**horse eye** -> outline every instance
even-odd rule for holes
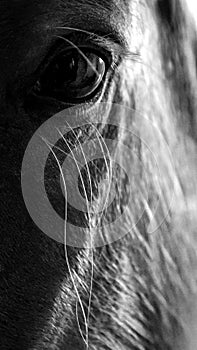
[[[86,99],[91,96],[92,98],[92,94],[97,91],[103,80],[106,70],[106,65],[104,60],[96,53],[86,50],[82,52],[72,49],[73,50],[68,50],[61,53],[49,64],[36,83],[33,89],[33,93],[39,96],[54,98],[63,102],[75,102],[81,99]]]

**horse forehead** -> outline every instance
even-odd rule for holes
[[[10,12],[17,10],[17,8],[23,10],[21,14],[21,17],[27,8],[45,8],[46,11],[50,9],[50,6],[57,6],[61,8],[66,8],[68,9],[72,7],[79,10],[84,7],[88,7],[92,9],[96,8],[109,10],[110,9],[115,6],[117,6],[120,10],[122,5],[123,6],[130,6],[130,4],[135,3],[136,3],[136,0],[85,0],[87,1],[81,0],[73,0],[72,2],[69,0],[47,0],[49,1],[43,0],[11,0],[8,2],[1,2],[0,4],[0,8],[4,7]],[[6,14],[4,14],[4,19],[6,16]]]
[[[8,2],[0,2],[0,33],[4,34],[6,32],[15,31],[19,28],[27,28],[30,26],[35,28],[36,23],[46,23],[51,24],[61,22],[65,25],[69,25],[70,22],[77,23],[78,25],[92,22],[96,27],[98,22],[115,22],[117,23],[124,22],[124,18],[128,15],[130,11],[127,11],[131,4],[136,2],[136,0],[81,0],[57,0],[11,0]]]

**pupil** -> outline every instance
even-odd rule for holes
[[[56,85],[64,86],[66,81],[66,84],[69,84],[68,83],[76,80],[77,76],[78,69],[77,64],[77,58],[72,56],[68,57],[62,57],[59,63],[57,66],[55,74],[56,80]]]

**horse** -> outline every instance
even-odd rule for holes
[[[0,349],[5,350],[37,350],[128,349],[149,350],[196,349],[196,305],[197,292],[196,271],[197,258],[196,227],[197,190],[196,173],[197,169],[196,148],[197,137],[196,114],[196,67],[197,31],[195,4],[188,0],[74,0],[70,2],[66,0],[11,0],[0,4],[0,63],[1,70],[0,91],[1,203],[0,227],[1,237],[0,268]]]

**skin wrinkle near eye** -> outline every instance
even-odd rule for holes
[[[125,54],[125,55],[130,53],[128,44],[127,43],[124,38],[120,36],[120,34],[115,31],[115,28],[111,28],[112,31],[102,33],[100,30],[95,30],[91,32],[90,30],[85,30],[81,28],[77,27],[73,27],[63,26],[62,27],[58,27],[55,29],[60,30],[61,30],[64,35],[69,36],[70,33],[74,34],[75,32],[77,35],[77,37],[80,38],[80,34],[86,34],[87,38],[88,39],[98,45],[100,45],[114,52],[116,52],[120,54],[121,52]]]

